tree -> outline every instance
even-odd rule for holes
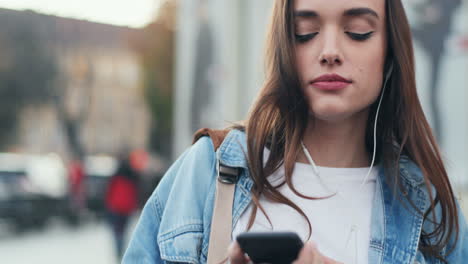
[[[143,68],[143,82],[144,94],[152,116],[153,122],[151,127],[150,142],[150,147],[154,150],[167,157],[171,157],[172,138],[174,81],[173,83],[175,55],[175,34],[176,12],[177,3],[173,0],[168,0],[163,3],[154,22],[145,27],[139,35],[134,37],[133,44],[138,54]]]
[[[22,16],[7,10],[0,10],[0,23],[2,26],[0,30],[0,139],[0,147],[6,147],[12,141],[15,134],[20,112],[27,105],[41,104],[45,103],[51,99],[53,88],[53,81],[56,77],[57,69],[54,58],[48,51],[44,37],[36,25],[36,17],[29,12]]]
[[[83,78],[80,88],[81,93],[77,96],[73,96],[72,100],[76,101],[79,105],[78,109],[74,109],[69,105],[71,89],[68,86],[67,73],[60,73],[59,77],[56,80],[56,87],[60,87],[59,89],[55,89],[53,97],[53,106],[55,107],[58,118],[64,132],[68,145],[73,160],[82,160],[86,154],[86,150],[81,140],[82,136],[81,131],[89,115],[90,108],[93,97],[92,98],[91,86],[93,75],[88,63],[82,74]]]

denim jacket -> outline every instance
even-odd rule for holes
[[[123,259],[124,264],[136,263],[140,264],[159,263],[207,263],[210,228],[214,203],[216,184],[216,158],[219,157],[221,163],[228,166],[242,168],[240,177],[235,189],[235,194],[232,212],[233,227],[251,202],[250,191],[253,183],[250,177],[245,157],[246,145],[246,136],[244,132],[232,130],[227,136],[215,154],[211,139],[205,136],[183,153],[167,172],[145,206]],[[394,192],[385,182],[383,169],[380,170],[376,185],[375,198],[373,202],[371,232],[369,251],[369,263],[442,263],[437,260],[425,258],[418,248],[422,230],[432,231],[430,221],[423,222],[423,217],[414,210],[403,195],[408,195],[418,209],[425,212],[431,204],[421,171],[414,163],[403,157],[400,161],[400,176],[407,192],[400,195],[402,199],[395,198]],[[468,235],[466,223],[461,211],[459,211],[460,230],[457,246],[448,258],[449,263],[468,263]]]

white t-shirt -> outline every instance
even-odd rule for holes
[[[285,184],[277,190],[288,198],[302,209],[309,219],[312,227],[311,240],[316,242],[321,253],[338,261],[348,264],[357,263],[368,264],[368,251],[370,236],[372,202],[374,197],[376,178],[378,174],[378,167],[374,166],[371,173],[362,188],[360,189],[361,184],[368,172],[369,168],[340,168],[318,167],[319,174],[323,181],[321,181],[314,172],[310,164],[296,163],[292,178],[293,185],[298,192],[306,196],[323,197],[332,194],[337,191],[339,194],[332,197],[320,200],[310,200],[299,197]],[[307,222],[299,213],[289,206],[268,201],[262,195],[260,202],[271,221],[272,227],[264,214],[258,208],[256,219],[250,231],[295,231],[305,242],[309,234]],[[233,229],[232,235],[233,239],[239,234],[247,230],[248,221],[251,214],[252,204],[240,217]],[[276,187],[284,178],[284,169],[283,167],[267,179]],[[355,233],[349,234],[353,223],[357,226]],[[346,248],[346,241],[349,235],[351,237]],[[321,182],[325,183],[325,187]]]

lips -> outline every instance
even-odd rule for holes
[[[337,74],[325,74],[311,81],[310,84],[315,87],[322,90],[330,91],[334,91],[343,89],[353,82],[352,81],[352,80],[347,79]]]

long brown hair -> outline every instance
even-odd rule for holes
[[[398,166],[401,155],[405,155],[419,166],[424,176],[425,184],[430,196],[431,205],[427,212],[419,212],[413,202],[409,201],[415,210],[424,216],[424,221],[435,221],[435,217],[430,219],[428,215],[435,212],[435,207],[440,206],[441,218],[432,232],[422,233],[419,248],[424,255],[444,260],[440,252],[454,235],[458,240],[458,214],[454,195],[434,137],[424,114],[416,92],[414,60],[411,32],[404,8],[400,0],[386,0],[386,19],[388,46],[386,64],[393,61],[393,72],[388,84],[387,91],[383,99],[381,116],[377,125],[377,159],[385,169],[386,181],[404,194],[405,190],[400,180]],[[291,182],[294,166],[300,152],[300,142],[304,135],[309,118],[308,109],[300,83],[295,60],[294,15],[294,0],[275,0],[267,41],[266,54],[266,81],[249,115],[246,125],[249,170],[254,183],[252,190],[253,208],[249,223],[249,229],[254,221],[258,208],[263,211],[258,201],[261,195],[272,201],[289,205],[306,218],[311,232],[311,225],[304,212],[296,205],[277,191],[278,186],[273,186],[267,181],[267,177],[284,165],[285,180],[282,184],[287,184],[297,195],[311,199],[321,199],[304,196],[297,192]],[[376,106],[375,102],[371,107],[366,134],[366,147],[370,152],[373,147],[372,132]],[[269,148],[271,154],[264,165],[263,154],[265,147]],[[433,186],[436,196],[431,192]]]

